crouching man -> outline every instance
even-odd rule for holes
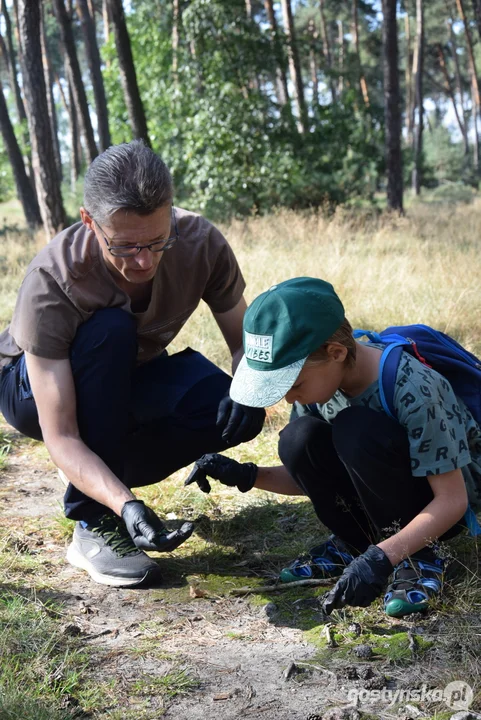
[[[234,370],[242,354],[242,321],[246,305],[243,296],[245,284],[235,257],[223,235],[201,216],[173,206],[173,188],[170,174],[163,161],[139,140],[109,148],[92,163],[86,175],[81,220],[58,234],[31,262],[20,289],[11,325],[0,336],[0,409],[8,422],[23,434],[44,441],[54,463],[68,484],[64,500],[66,516],[77,521],[67,558],[72,565],[87,571],[96,582],[117,586],[135,586],[160,581],[160,567],[144,550],[173,551],[193,533],[193,523],[184,523],[180,529],[169,532],[155,512],[135,497],[130,489],[155,483],[208,452],[217,452],[253,438],[261,431],[266,412],[237,404],[229,398],[230,376],[192,348],[169,356],[166,349],[202,300],[208,304],[232,354]]]

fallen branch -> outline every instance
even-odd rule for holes
[[[286,583],[277,583],[273,585],[269,585],[253,587],[250,588],[246,587],[234,589],[230,591],[229,595],[240,596],[251,594],[256,594],[266,592],[271,592],[288,590],[295,587],[308,586],[314,586],[331,585],[335,579],[328,578],[326,579],[308,579]]]

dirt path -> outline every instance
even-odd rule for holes
[[[180,720],[227,720],[244,717],[266,720],[305,720],[319,718],[362,718],[369,710],[371,718],[450,717],[447,705],[401,703],[391,706],[374,702],[355,708],[349,701],[349,690],[419,686],[420,680],[436,682],[436,655],[427,661],[414,651],[399,666],[393,658],[378,654],[360,661],[351,648],[339,660],[335,650],[319,655],[319,642],[309,642],[319,636],[324,628],[317,599],[299,594],[302,613],[311,613],[314,627],[309,636],[292,621],[288,622],[280,615],[276,597],[270,604],[260,604],[248,599],[216,595],[194,598],[188,596],[185,577],[172,587],[146,590],[125,590],[100,586],[65,562],[65,543],[51,530],[63,492],[55,471],[46,458],[24,446],[11,454],[7,469],[0,473],[2,524],[12,531],[12,551],[33,553],[40,562],[28,584],[38,588],[39,597],[59,600],[65,610],[58,631],[76,638],[98,659],[100,685],[115,682],[115,690],[104,693],[103,707],[98,707],[89,717],[129,720],[166,718]],[[414,631],[423,639],[440,626],[438,620],[417,621]],[[385,634],[405,631],[414,625],[391,620]],[[338,709],[331,715],[326,711],[330,706]],[[447,715],[433,714],[442,708]]]

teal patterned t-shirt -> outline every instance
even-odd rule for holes
[[[481,510],[481,429],[463,401],[455,395],[450,384],[442,375],[424,365],[410,354],[403,351],[397,374],[394,396],[394,405],[399,423],[405,428],[409,441],[412,475],[422,477],[446,473],[458,468],[462,469],[471,506],[476,512]],[[351,405],[363,406],[377,411],[384,412],[380,398],[379,384],[377,380],[360,395],[348,398],[339,390],[327,403],[316,406],[317,413],[328,422],[332,422],[339,412]],[[296,405],[296,414],[301,415],[309,412],[309,407]]]

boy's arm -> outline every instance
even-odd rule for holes
[[[461,470],[457,469],[446,473],[427,477],[428,481],[433,491],[434,497],[432,501],[402,529],[394,535],[377,544],[382,549],[393,565],[425,547],[428,544],[441,536],[461,519],[466,511],[468,505],[468,501],[465,483]]]
[[[282,465],[273,467],[259,467],[254,487],[263,490],[279,494],[291,496],[298,495],[306,495],[303,491],[292,478],[285,467]]]

